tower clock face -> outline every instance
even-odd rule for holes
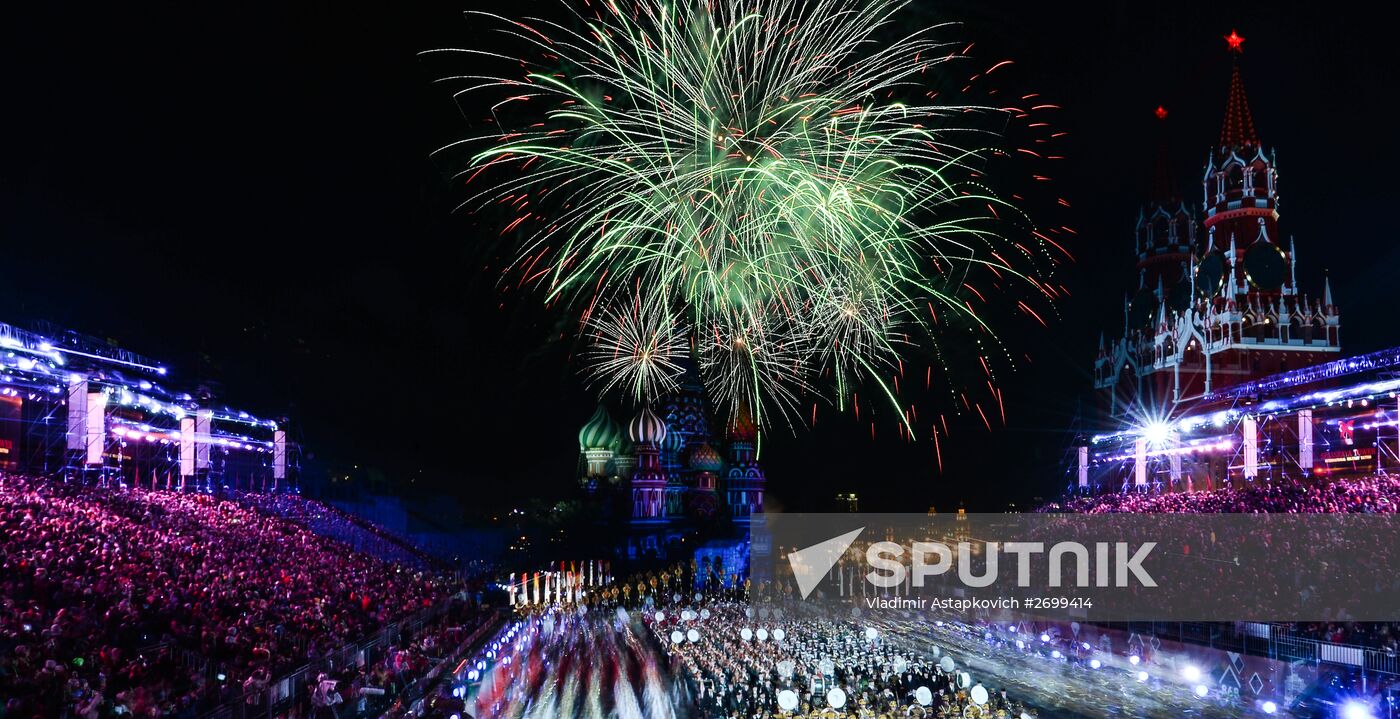
[[[1203,258],[1197,266],[1196,275],[1196,288],[1199,295],[1207,297],[1211,296],[1218,292],[1224,279],[1226,264],[1223,255],[1217,251],[1212,251]]]
[[[1271,243],[1261,240],[1253,245],[1246,253],[1244,263],[1247,279],[1256,288],[1267,291],[1276,291],[1282,287],[1286,269],[1286,263],[1281,251]]]
[[[1192,300],[1191,293],[1191,283],[1189,279],[1182,279],[1168,292],[1167,305],[1168,309],[1174,312],[1181,312],[1187,309],[1190,305]]]
[[[1157,309],[1157,299],[1153,291],[1147,288],[1141,288],[1133,298],[1129,307],[1129,321],[1133,327],[1138,328],[1147,327],[1154,321]]]

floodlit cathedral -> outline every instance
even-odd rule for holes
[[[644,407],[622,428],[602,405],[579,431],[580,485],[590,494],[626,492],[630,498],[631,555],[666,555],[667,546],[678,541],[699,523],[711,522],[726,514],[736,525],[763,511],[764,474],[756,459],[756,427],[748,412],[742,411],[717,435],[709,406],[699,382],[689,381],[652,407]]]
[[[1230,80],[1225,116],[1218,144],[1208,155],[1202,177],[1202,202],[1199,208],[1173,193],[1169,181],[1156,180],[1152,201],[1141,210],[1136,229],[1137,289],[1124,303],[1125,334],[1112,342],[1101,336],[1094,368],[1094,384],[1101,412],[1114,421],[1171,415],[1210,400],[1212,393],[1267,375],[1331,361],[1340,357],[1340,318],[1328,280],[1320,292],[1307,292],[1297,282],[1295,243],[1279,231],[1279,177],[1273,149],[1266,148],[1256,132],[1237,59]],[[1240,54],[1243,38],[1233,32],[1226,39],[1235,56]],[[1164,121],[1167,111],[1158,107],[1157,118]]]

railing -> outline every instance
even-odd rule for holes
[[[1400,677],[1400,654],[1373,647],[1325,641],[1297,634],[1288,625],[1250,622],[1229,624],[1194,622],[1132,622],[1127,624],[1130,630],[1194,644],[1286,661],[1302,661],[1315,664],[1322,663],[1348,667]]]
[[[322,656],[270,682],[265,689],[239,694],[200,716],[204,719],[255,719],[281,716],[294,706],[309,702],[310,691],[320,673],[334,673],[352,666],[366,666],[379,660],[388,649],[395,646],[404,635],[418,636],[425,625],[446,613],[453,600],[447,599],[426,610],[382,628],[366,639],[346,645]],[[242,681],[243,677],[229,677],[229,681]],[[341,717],[349,716],[342,710]]]
[[[486,637],[494,635],[499,629],[502,623],[502,616],[498,613],[478,627],[430,670],[426,674],[421,681],[416,682],[406,690],[398,702],[398,706],[407,706],[412,716],[421,715],[424,698],[430,695],[443,683],[457,678],[452,665],[460,665],[465,656]]]
[[[1271,640],[1276,649],[1277,659],[1301,660],[1349,666],[1372,672],[1400,676],[1400,654],[1391,651],[1365,646],[1329,642],[1296,635],[1288,627],[1273,625]]]
[[[1320,658],[1319,646],[1321,643],[1316,640],[1307,639],[1289,636],[1272,636],[1269,642],[1270,648],[1269,657],[1277,659],[1291,661],[1302,661],[1317,663]]]

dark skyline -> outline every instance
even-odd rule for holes
[[[451,214],[455,195],[427,154],[468,132],[462,116],[416,52],[482,42],[480,29],[460,16],[466,3],[433,2],[377,10],[320,4],[257,3],[218,8],[169,3],[76,10],[40,4],[21,8],[3,32],[7,97],[0,167],[0,322],[53,321],[170,362],[175,381],[218,380],[228,401],[265,415],[290,414],[309,451],[330,462],[381,466],[403,481],[421,471],[424,483],[494,502],[567,492],[576,462],[574,434],[593,409],[553,321],[531,298],[501,297],[482,259],[493,218]],[[1003,86],[1063,106],[1055,122],[1069,133],[1051,191],[1073,205],[1063,219],[1079,233],[1060,319],[1023,348],[1034,359],[1004,383],[1009,426],[991,433],[965,422],[943,446],[945,471],[935,471],[931,443],[906,444],[841,419],[769,444],[765,457],[772,497],[784,507],[823,508],[835,490],[859,490],[876,507],[952,509],[960,500],[987,508],[1060,489],[1065,431],[1089,385],[1088,371],[1100,330],[1119,331],[1123,293],[1135,286],[1131,229],[1151,187],[1158,129],[1152,109],[1166,107],[1173,176],[1187,201],[1199,201],[1199,173],[1223,119],[1230,62],[1222,37],[1235,28],[1247,39],[1241,65],[1258,133],[1279,158],[1282,232],[1297,238],[1300,283],[1317,293],[1328,270],[1342,315],[1343,351],[1356,353],[1400,343],[1389,314],[1390,275],[1399,251],[1388,242],[1384,178],[1396,158],[1395,145],[1380,138],[1394,65],[1377,28],[1317,8],[1267,11],[1256,3],[1139,5],[1064,10],[1052,3],[915,3],[908,11],[911,22],[961,21],[979,59],[1016,61]],[[558,12],[555,2],[494,4],[509,14]]]

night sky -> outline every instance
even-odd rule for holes
[[[228,401],[264,416],[291,415],[298,439],[322,462],[381,466],[398,481],[481,499],[475,507],[564,493],[574,480],[577,429],[594,404],[571,365],[556,318],[517,296],[502,298],[483,258],[500,218],[451,214],[457,197],[428,152],[468,133],[463,115],[415,54],[429,48],[479,45],[484,30],[461,17],[465,3],[241,3],[103,3],[82,11],[67,3],[22,3],[0,25],[4,96],[0,115],[0,322],[50,320],[170,362],[175,382],[219,382]],[[1246,39],[1242,66],[1258,133],[1278,154],[1283,232],[1298,239],[1300,283],[1315,296],[1328,270],[1343,314],[1343,349],[1355,353],[1400,343],[1393,317],[1396,253],[1390,198],[1397,150],[1389,129],[1394,56],[1383,28],[1329,8],[1266,11],[1260,3],[1124,3],[1105,9],[961,0],[913,3],[911,22],[958,20],[978,59],[1016,61],[1001,80],[1008,91],[1035,92],[1064,108],[1053,119],[1068,134],[1052,191],[1073,204],[1063,221],[1080,233],[1066,281],[1075,292],[1050,330],[1019,339],[1033,360],[1004,383],[1009,427],[989,433],[977,423],[960,423],[944,446],[944,472],[936,471],[931,443],[906,444],[840,418],[765,448],[770,494],[780,506],[823,510],[836,490],[860,491],[866,509],[993,508],[1058,491],[1065,480],[1066,430],[1084,393],[1100,327],[1119,330],[1123,292],[1136,286],[1131,230],[1151,183],[1158,125],[1151,111],[1164,104],[1178,183],[1189,200],[1200,201],[1199,174],[1224,112],[1230,62],[1222,37],[1235,27]],[[493,9],[558,16],[557,3],[515,1]]]

